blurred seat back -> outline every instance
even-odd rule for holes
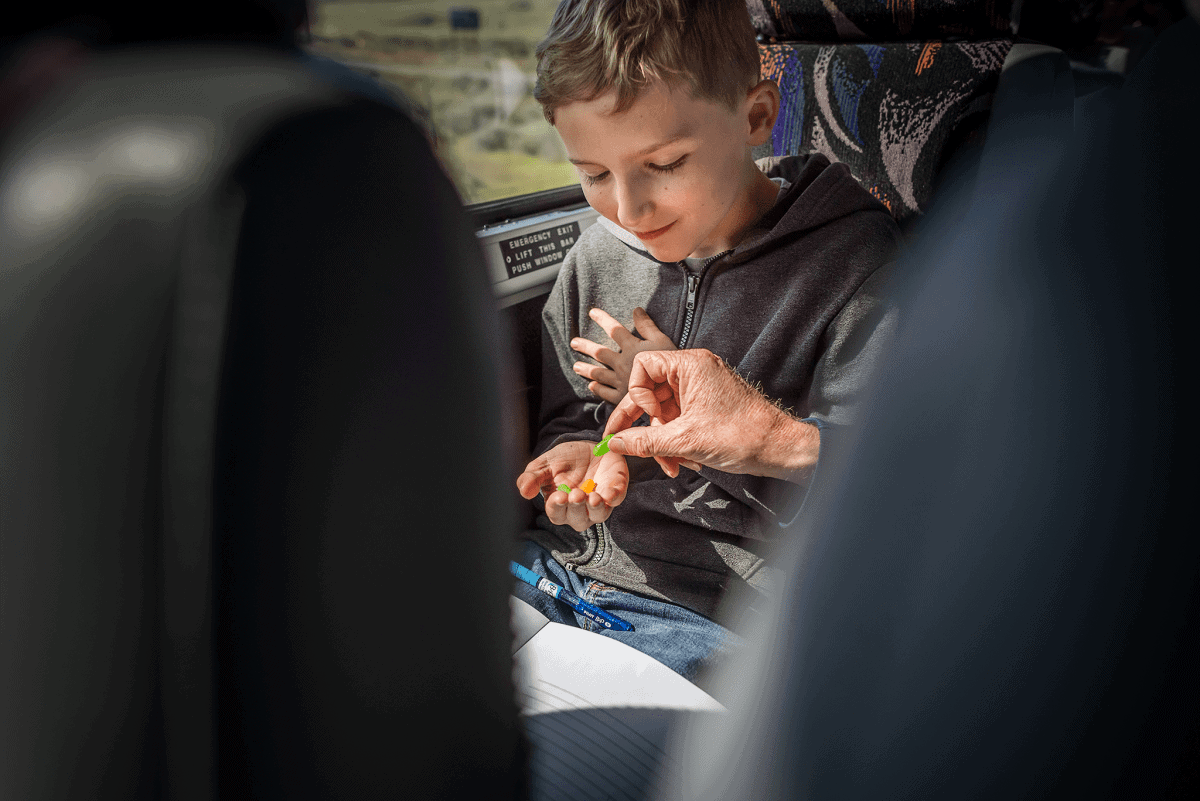
[[[1180,268],[1194,251],[1185,199],[1199,176],[1187,142],[1199,122],[1193,99],[1200,28],[1191,18],[1164,33],[1122,88],[1111,127],[1076,132],[1068,149],[1044,146],[1039,126],[1007,125],[988,133],[995,161],[979,169],[987,194],[956,186],[965,216],[935,211],[904,259],[899,297],[910,312],[879,375],[868,413],[848,444],[821,455],[822,469],[780,557],[786,580],[744,658],[729,661],[715,681],[734,713],[728,721],[699,721],[682,733],[657,799],[914,798],[1184,798],[1196,796],[1200,695],[1200,541],[1180,523],[1194,506],[1196,423],[1182,402],[1189,361],[1194,271]],[[1138,409],[1136,423],[1113,425],[1112,409]]]
[[[0,625],[0,718],[4,753],[0,798],[214,798],[218,793],[320,797],[390,796],[401,785],[427,797],[512,793],[520,774],[509,658],[506,550],[513,512],[499,483],[460,490],[460,479],[511,473],[501,446],[498,390],[504,359],[479,255],[455,194],[415,126],[398,111],[322,81],[292,58],[261,50],[176,47],[97,54],[7,132],[0,157]],[[442,586],[433,560],[440,557],[476,579],[470,591],[432,603]],[[456,621],[455,637],[431,645],[447,620]],[[478,503],[449,515],[464,491]]]

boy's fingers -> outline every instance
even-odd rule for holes
[[[616,382],[616,373],[606,367],[579,362],[573,365],[574,372],[579,375],[592,381],[598,382],[610,386],[615,386]]]
[[[624,500],[628,490],[628,478],[611,478],[606,481],[606,485],[598,488],[593,494],[598,496],[602,503],[610,507],[614,507],[620,504]]]
[[[531,499],[540,492],[542,485],[532,474],[525,472],[517,478],[516,485],[521,496],[527,500]]]
[[[547,498],[546,507],[546,513],[551,522],[557,525],[569,525],[579,531],[587,527],[588,515],[587,504],[588,494],[578,487],[572,487],[569,493],[557,489]],[[559,483],[568,483],[565,480]]]
[[[582,531],[591,525],[591,512],[589,508],[589,494],[578,488],[573,488],[568,497],[567,518],[569,525],[577,531]]]
[[[564,459],[560,453],[556,453],[557,449],[553,449],[535,458],[528,463],[521,477],[532,476],[539,481],[539,485],[550,484],[555,477],[555,474],[570,468],[570,460]]]
[[[665,336],[644,309],[638,307],[633,310],[634,327],[637,334],[643,339],[649,339],[652,337],[661,337]]]
[[[588,386],[590,391],[602,400],[615,405],[621,400],[624,395],[618,389],[593,381]]]
[[[650,344],[653,345],[655,349],[663,351],[674,351],[678,350],[676,343],[668,336],[660,333],[651,337],[646,341]]]
[[[520,494],[527,499],[531,499],[540,492],[542,488],[552,483],[553,471],[544,458],[540,458],[528,465],[525,471],[518,478],[516,483]]]
[[[661,331],[645,311],[639,307],[633,312],[636,331],[654,350],[677,350],[677,346],[671,338]]]
[[[563,525],[566,521],[566,515],[565,494],[557,490],[546,499],[545,510],[548,519],[556,525]]]
[[[602,523],[607,519],[611,513],[611,508],[602,502],[594,506],[589,505],[588,509],[589,521],[592,525]]]
[[[531,460],[517,480],[519,488],[530,484],[536,485],[534,491],[548,485],[553,486],[563,483],[573,483],[574,476],[586,468],[588,457],[586,448],[591,446],[586,443],[562,443],[546,453]]]
[[[547,516],[554,525],[569,525],[577,531],[581,531],[587,528],[586,521],[586,512],[581,512],[579,508],[573,507],[569,504],[561,504],[556,507],[554,514],[551,514],[549,504],[547,507]]]
[[[629,483],[629,472],[628,465],[625,459],[619,455],[610,452],[600,457],[596,465],[595,473],[593,477],[598,486],[598,490],[603,498],[612,506],[614,500],[618,504],[623,498]]]
[[[602,309],[594,308],[589,312],[589,316],[604,329],[606,333],[620,348],[625,349],[637,343],[637,338],[631,333],[618,321]]]
[[[617,359],[617,354],[609,348],[605,347],[586,339],[580,338],[573,338],[570,344],[572,349],[582,353],[603,364],[610,366],[616,363]]]

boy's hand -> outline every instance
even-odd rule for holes
[[[578,532],[607,519],[613,509],[624,500],[628,487],[629,475],[625,457],[610,451],[599,457],[591,455],[596,443],[585,441],[563,442],[528,464],[525,471],[517,479],[517,487],[524,498],[531,499],[540,492],[544,495],[547,518],[557,525],[568,524]],[[589,494],[578,487],[589,477],[596,483],[596,489]],[[572,488],[569,494],[555,488],[561,483]]]
[[[661,332],[645,311],[640,307],[633,310],[634,326],[640,337],[629,331],[610,315],[599,308],[592,309],[588,315],[605,330],[609,337],[619,347],[619,353],[584,338],[571,339],[570,348],[585,354],[601,364],[595,365],[578,362],[573,366],[575,372],[591,381],[588,388],[601,399],[615,405],[626,395],[634,357],[641,351],[676,350],[676,346],[671,339]]]

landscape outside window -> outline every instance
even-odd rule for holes
[[[466,203],[490,201],[578,183],[577,173],[567,159],[559,136],[545,120],[539,105],[532,97],[535,75],[534,48],[547,29],[558,0],[477,0],[467,3],[407,1],[313,0],[310,51],[363,71],[405,96],[435,140],[436,149]]]

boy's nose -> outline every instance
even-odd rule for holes
[[[641,230],[640,226],[653,214],[654,206],[646,183],[635,178],[617,184],[617,221],[622,227],[633,230]]]

